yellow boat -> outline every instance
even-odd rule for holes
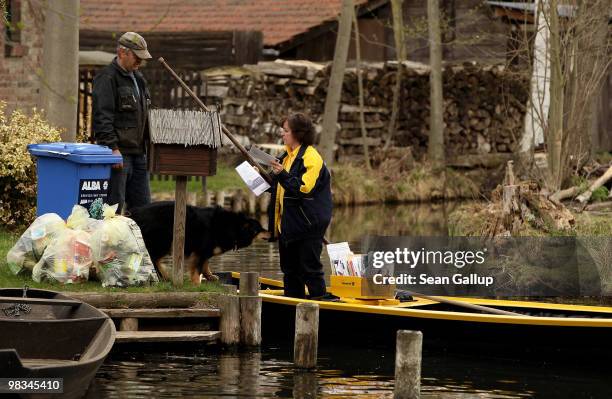
[[[396,331],[400,329],[419,330],[423,332],[425,342],[449,350],[458,349],[462,352],[476,350],[481,354],[504,355],[546,353],[564,356],[577,354],[585,356],[612,354],[612,307],[547,303],[541,302],[458,297],[435,297],[441,300],[457,301],[462,304],[477,305],[515,313],[519,315],[502,315],[428,299],[414,297],[411,301],[401,302],[393,299],[363,300],[352,298],[340,298],[340,302],[317,301],[284,297],[281,281],[260,277],[261,288],[259,294],[263,301],[262,324],[265,339],[276,335],[292,337],[296,305],[303,302],[318,303],[320,310],[320,340],[334,342],[354,340],[364,343],[394,345]],[[231,272],[232,283],[238,284],[239,273]],[[488,346],[493,352],[482,352]]]

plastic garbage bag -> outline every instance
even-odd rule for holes
[[[92,234],[91,239],[93,258],[95,262],[96,273],[104,287],[111,286],[124,287],[134,285],[140,285],[158,282],[158,278],[143,240],[139,227],[133,220],[123,216],[115,215],[116,206],[105,206],[103,213],[105,218]]]
[[[37,282],[46,281],[56,281],[64,284],[84,282],[88,280],[90,267],[93,265],[93,261],[90,243],[90,234],[82,230],[74,230],[66,228],[55,238],[48,245],[39,261],[34,267],[32,273],[33,280]]]
[[[68,218],[66,223],[67,227],[76,230],[82,230],[91,233],[103,222],[101,220],[97,220],[91,217],[88,211],[85,207],[78,205],[74,205],[71,214]]]
[[[48,213],[40,216],[34,221],[22,235],[14,246],[7,252],[7,263],[11,271],[15,274],[26,270],[31,271],[42,256],[49,243],[54,239],[62,232],[67,229],[65,222],[60,216],[54,213]]]

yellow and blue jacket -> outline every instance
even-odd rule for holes
[[[320,155],[314,147],[302,145],[293,150],[286,146],[286,152],[278,159],[285,168],[282,172],[275,176],[271,189],[272,196],[268,210],[269,222],[269,231],[273,240],[280,236],[281,240],[286,243],[304,238],[322,238],[330,222],[332,211],[331,176]]]

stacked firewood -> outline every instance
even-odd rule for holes
[[[223,121],[236,134],[246,136],[253,142],[278,142],[278,119],[291,112],[308,112],[317,124],[321,124],[331,68],[329,64],[322,64],[303,61],[275,61],[243,66],[202,71],[205,88],[206,101],[210,104],[219,104]],[[527,81],[500,66],[482,66],[465,64],[444,67],[445,130],[448,155],[502,153],[512,152],[521,134],[528,91]],[[429,126],[429,66],[408,62],[402,64],[403,74],[399,103],[399,118],[390,146],[411,146],[416,157],[426,151]],[[386,63],[364,64],[360,68],[364,82],[364,110],[368,146],[378,146],[386,141],[398,65],[395,61]],[[353,154],[362,152],[363,142],[359,119],[360,112],[356,68],[348,67],[345,74],[338,121],[340,129],[336,139],[343,154]]]

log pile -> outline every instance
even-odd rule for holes
[[[278,119],[290,112],[308,112],[317,124],[321,124],[331,65],[300,61],[275,61],[243,66],[202,71],[207,104],[220,104],[222,118],[227,127],[238,135],[248,136],[251,141],[262,143],[278,142]],[[482,66],[465,64],[444,67],[445,129],[448,155],[508,153],[512,151],[521,134],[528,86],[526,81],[499,66]],[[416,157],[426,152],[429,120],[429,66],[407,62],[402,64],[403,74],[398,128],[390,145],[403,147],[411,146]],[[364,78],[365,120],[368,133],[367,145],[378,146],[385,141],[389,121],[393,88],[398,66],[397,62],[363,64],[361,70]],[[360,130],[356,68],[346,68],[339,118],[340,130],[336,138],[342,155],[360,153],[363,143]]]

